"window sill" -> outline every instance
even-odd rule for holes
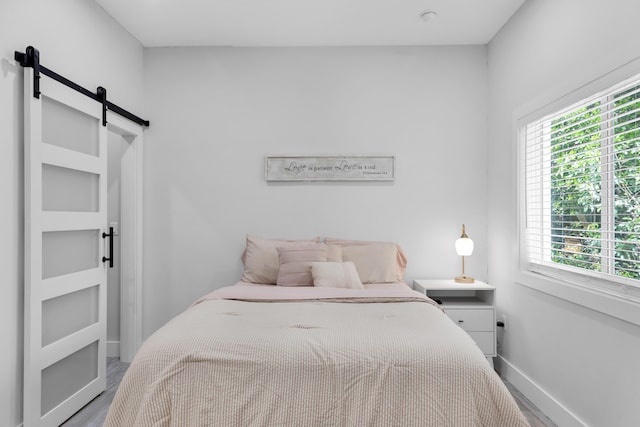
[[[565,281],[549,277],[542,274],[528,271],[519,271],[516,276],[516,283],[585,307],[627,322],[640,326],[640,303],[623,297],[587,287],[581,286]]]

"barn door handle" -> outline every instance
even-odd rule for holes
[[[103,256],[102,261],[103,263],[109,261],[109,267],[113,269],[113,247],[114,229],[113,227],[109,227],[109,233],[102,232],[102,237],[104,238],[109,237],[109,256],[108,258]]]

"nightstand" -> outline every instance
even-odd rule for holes
[[[495,287],[479,281],[472,283],[457,283],[451,280],[414,280],[413,285],[414,289],[439,302],[447,315],[450,318],[471,336],[493,366],[493,359],[496,355],[496,333],[495,296]]]

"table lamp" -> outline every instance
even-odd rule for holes
[[[465,226],[463,223],[461,236],[456,240],[455,245],[456,251],[458,255],[462,257],[462,275],[454,278],[454,281],[458,283],[473,283],[475,278],[465,275],[464,266],[464,257],[472,254],[474,247],[474,243],[468,236],[465,231]]]

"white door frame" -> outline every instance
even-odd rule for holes
[[[121,161],[121,216],[120,220],[121,270],[120,333],[120,360],[129,363],[142,343],[142,265],[143,253],[142,249],[143,241],[142,207],[143,199],[143,127],[109,111],[107,113],[108,130],[122,136],[127,143]]]

